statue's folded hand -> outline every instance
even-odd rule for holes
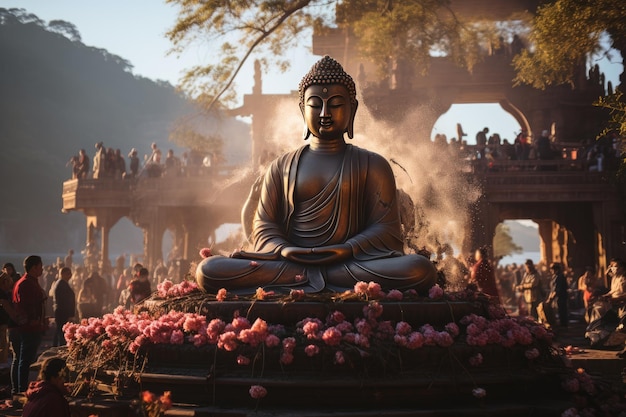
[[[244,259],[267,261],[274,260],[280,260],[280,253],[262,253],[256,252],[238,251],[234,251],[230,256],[231,258]]]
[[[296,247],[286,247],[282,249],[281,254],[283,258],[295,262],[307,264],[324,264],[340,262],[351,257],[352,253],[350,245],[340,244],[338,245],[334,245],[310,248]]]

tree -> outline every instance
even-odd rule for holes
[[[79,42],[81,41],[81,37],[80,33],[74,24],[63,20],[53,20],[48,23],[48,27],[50,31],[69,36],[69,40]]]
[[[550,85],[568,84],[575,87],[580,85],[580,81],[585,79],[585,63],[595,58],[604,56],[614,60],[616,49],[626,52],[626,3],[622,0],[557,0],[540,7],[533,21],[529,48],[514,58],[514,66],[517,71],[515,81],[519,84],[527,84],[543,89]]]
[[[510,228],[503,223],[499,223],[496,227],[495,237],[494,235],[493,242],[494,258],[497,259],[510,255],[514,253],[523,253],[523,248],[516,244],[510,234]]]
[[[311,37],[310,27],[319,31],[329,28],[352,30],[360,39],[363,54],[372,59],[383,69],[392,60],[409,61],[426,71],[429,58],[433,51],[453,57],[458,64],[470,68],[480,59],[480,44],[485,42],[485,31],[478,30],[478,26],[462,23],[449,7],[449,0],[420,0],[410,1],[374,0],[232,0],[215,1],[193,0],[166,0],[171,4],[180,5],[180,10],[176,23],[167,35],[174,45],[172,52],[181,52],[193,41],[222,42],[220,48],[215,48],[213,62],[207,65],[192,67],[183,77],[181,87],[195,97],[200,96],[206,99],[207,108],[212,108],[218,100],[230,101],[234,98],[231,87],[235,78],[246,61],[254,55],[266,68],[269,64],[266,55],[271,55],[271,64],[283,70],[288,68],[288,62],[280,58],[283,53],[305,37]]]

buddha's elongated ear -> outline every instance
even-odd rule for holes
[[[351,111],[350,120],[349,122],[346,130],[349,138],[352,139],[354,136],[354,122],[356,113],[358,106],[358,102],[359,101],[355,100],[352,106]]]
[[[305,119],[304,118],[304,104],[301,102],[299,105],[303,117],[304,127],[302,138],[303,140],[307,140],[310,136],[311,132],[309,130]]]

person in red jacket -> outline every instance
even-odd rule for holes
[[[12,394],[17,394],[26,390],[28,386],[28,380],[30,365],[35,362],[38,350],[45,328],[45,313],[46,294],[39,284],[38,279],[43,274],[43,265],[41,257],[32,254],[24,260],[24,268],[26,272],[14,286],[12,296],[12,304],[16,314],[20,319],[9,324],[9,338],[13,355],[13,360],[11,368],[11,376]]]
[[[491,262],[488,257],[488,250],[485,246],[480,248],[475,251],[475,258],[476,262],[471,266],[471,274],[469,282],[477,285],[478,289],[484,293],[492,297],[499,303],[499,293],[497,287],[494,270]]]
[[[63,359],[57,357],[53,357],[46,360],[42,366],[38,380],[30,383],[26,393],[27,401],[23,409],[22,417],[70,417],[71,415],[68,401],[65,397],[68,393],[65,384],[68,374],[66,363]]]

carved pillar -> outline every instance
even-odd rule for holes
[[[87,216],[87,243],[88,251],[94,253],[88,254],[89,262],[95,264],[90,266],[96,267],[98,263],[97,254],[99,252],[99,258],[103,265],[110,263],[109,254],[109,236],[111,228],[125,215],[125,210],[121,209],[108,208],[92,210]],[[95,247],[96,243],[96,229],[100,234],[100,246],[99,250]]]
[[[553,252],[554,226],[554,222],[551,220],[541,220],[533,219],[538,225],[538,229],[540,237],[540,252],[541,260],[548,264],[552,262],[554,253]]]

